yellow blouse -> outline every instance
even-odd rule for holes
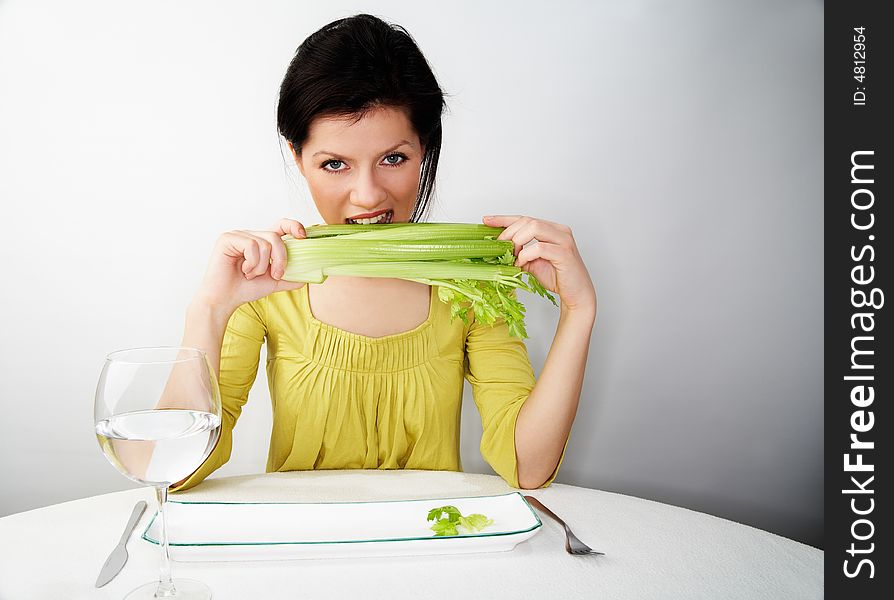
[[[462,471],[459,449],[463,377],[469,380],[484,428],[479,448],[485,460],[509,485],[519,488],[514,434],[517,415],[536,382],[524,341],[510,336],[503,320],[492,327],[456,319],[451,323],[449,306],[439,300],[436,287],[431,287],[428,319],[412,330],[380,338],[348,332],[317,320],[310,310],[307,285],[298,290],[281,292],[241,305],[230,318],[222,343],[219,381],[223,416],[219,443],[203,465],[172,492],[191,488],[228,461],[231,453],[233,430],[258,372],[261,343],[267,338],[267,373],[273,408],[273,425],[266,472],[319,469],[413,469]],[[560,461],[544,488],[553,481],[564,457],[564,449]]]

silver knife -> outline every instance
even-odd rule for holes
[[[118,544],[113,550],[105,562],[94,585],[98,588],[103,586],[110,582],[121,571],[128,559],[128,554],[126,548],[126,544],[134,528],[135,528],[147,506],[146,501],[138,501],[135,506],[132,513]]]

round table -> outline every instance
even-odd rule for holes
[[[526,491],[566,520],[579,538],[607,556],[573,556],[565,553],[563,529],[543,514],[541,531],[508,552],[400,557],[317,559],[213,563],[173,562],[174,576],[201,580],[211,586],[216,600],[238,599],[455,598],[667,599],[672,598],[738,599],[819,598],[823,596],[823,551],[776,535],[698,512],[629,496],[555,483],[548,488]],[[41,599],[121,598],[130,590],[157,577],[160,558],[158,547],[139,538],[153,512],[154,493],[149,489],[137,489],[87,498],[0,518],[0,600]],[[516,491],[496,476],[456,472],[349,470],[296,472],[210,479],[189,491],[170,495],[172,499],[236,501],[364,501],[496,495]],[[93,584],[106,557],[116,543],[135,502],[142,498],[150,503],[128,545],[130,558],[119,576],[100,590]]]

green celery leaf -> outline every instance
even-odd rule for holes
[[[456,524],[445,518],[437,521],[431,528],[435,533],[436,536],[453,536],[458,535]]]
[[[471,532],[477,532],[488,526],[493,524],[493,519],[488,519],[485,515],[479,514],[473,514],[466,517],[459,517],[460,524]]]
[[[535,276],[530,273],[527,273],[527,284],[533,291],[535,293],[543,297],[549,299],[556,307],[558,305],[554,297],[550,293],[539,281]]]
[[[462,516],[460,512],[456,507],[449,505],[437,508],[431,509],[428,514],[428,521],[434,521],[442,518],[442,515],[446,515],[447,520],[452,523],[458,523],[461,516]]]
[[[434,508],[429,511],[427,520],[436,522],[429,528],[434,531],[436,536],[451,536],[460,535],[460,531],[457,527],[462,527],[464,532],[473,533],[483,530],[486,527],[493,524],[493,520],[489,519],[484,515],[480,514],[472,514],[467,517],[463,516],[456,507],[448,505],[442,507]]]

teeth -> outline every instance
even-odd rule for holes
[[[391,213],[388,211],[377,216],[373,218],[364,218],[356,220],[348,219],[351,223],[368,225],[369,224],[374,224],[382,222],[390,222]]]

